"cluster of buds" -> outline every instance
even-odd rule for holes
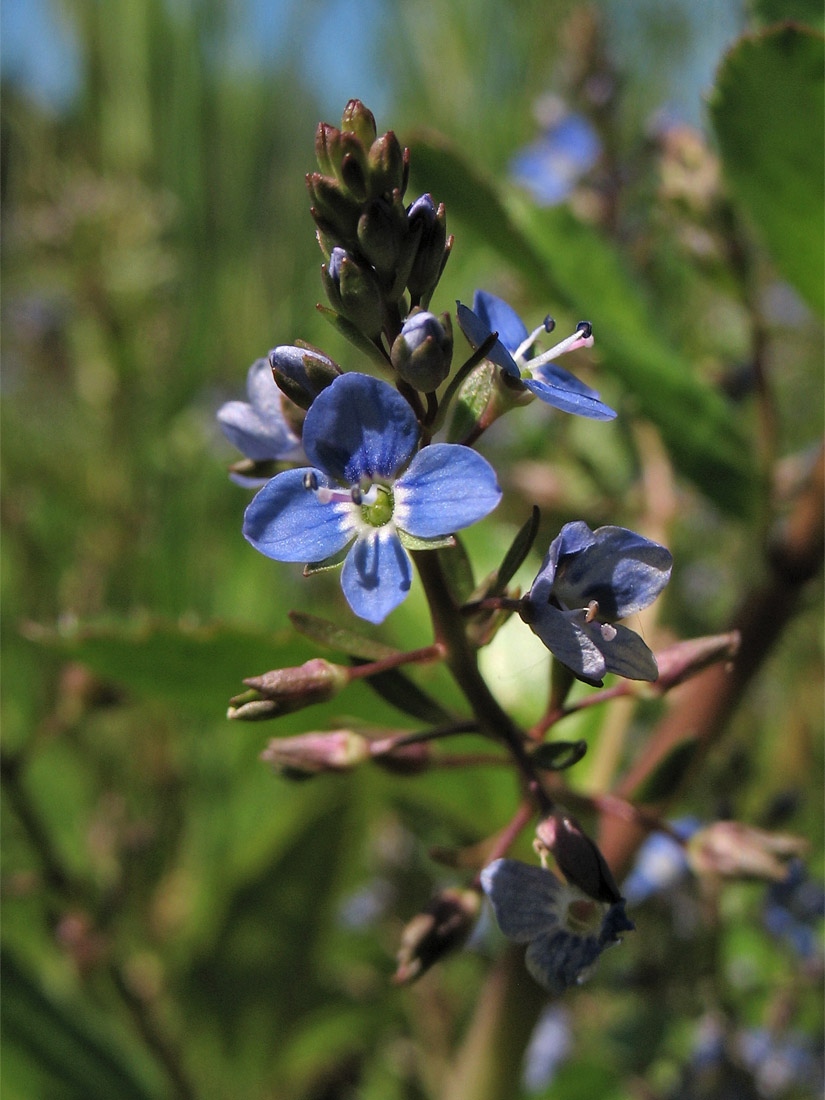
[[[340,128],[321,122],[316,133],[316,154],[320,171],[308,174],[307,182],[318,241],[325,259],[321,272],[326,292],[338,322],[349,336],[361,337],[386,353],[393,349],[392,361],[404,380],[423,392],[431,392],[448,375],[453,337],[448,324],[425,311],[448,257],[453,240],[447,237],[444,205],[437,206],[428,193],[406,206],[404,198],[408,180],[409,155],[391,130],[378,136],[374,115],[358,100],[350,100],[344,111]],[[421,310],[414,324],[409,310]]]

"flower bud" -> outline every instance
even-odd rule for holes
[[[322,276],[331,305],[348,319],[369,339],[373,339],[380,334],[383,322],[383,305],[381,293],[376,277],[372,269],[357,262],[351,254],[337,246],[332,252],[328,265],[322,266]]]
[[[259,676],[245,679],[244,683],[264,698],[275,701],[282,707],[281,713],[289,713],[315,703],[325,702],[337,695],[351,680],[351,670],[343,666],[336,665],[322,658],[314,658],[297,667],[272,670]]]
[[[453,341],[450,315],[445,312],[440,320],[432,313],[422,311],[411,314],[405,322],[391,349],[391,359],[394,367],[402,379],[419,391],[432,393],[449,375],[452,356]]]
[[[481,900],[478,892],[470,890],[445,889],[433,898],[422,913],[417,914],[406,926],[402,933],[400,945],[397,957],[398,967],[393,980],[398,984],[409,982],[417,978],[448,953],[461,947],[466,940],[475,923],[480,910]]]
[[[733,821],[719,821],[694,833],[687,845],[687,860],[695,874],[766,879],[780,882],[787,876],[787,866],[782,860],[806,851],[807,842],[802,838],[784,834],[775,834]]]
[[[596,844],[585,834],[581,826],[571,815],[561,812],[557,812],[538,823],[534,847],[543,862],[548,852],[552,853],[559,868],[568,881],[596,900],[612,904],[621,900],[621,895],[610,869]]]
[[[322,122],[316,128],[315,145],[316,158],[322,175],[329,176],[338,176],[341,156],[340,146],[341,132],[338,128]]]
[[[389,199],[397,189],[402,196],[405,185],[405,153],[393,132],[388,131],[374,141],[370,147],[367,155],[369,180],[368,184],[370,197],[382,197]]]
[[[362,203],[351,196],[339,179],[315,173],[307,174],[306,180],[311,202],[311,213],[318,227],[326,237],[345,247],[354,247],[357,242],[357,225]]]
[[[359,219],[357,232],[360,251],[374,267],[379,277],[386,282],[392,282],[400,252],[401,244],[407,232],[407,223],[401,203],[391,204],[383,199],[374,199],[366,205]]]
[[[316,396],[342,373],[336,363],[322,352],[308,346],[279,346],[269,352],[269,363],[276,383],[284,395],[300,409],[307,410]]]
[[[662,693],[690,678],[714,663],[733,660],[739,648],[740,638],[738,631],[725,634],[696,638],[678,642],[657,653],[658,678],[652,686],[657,693]]]
[[[312,732],[289,737],[272,739],[265,750],[260,754],[260,759],[270,764],[280,773],[290,778],[307,778],[320,773],[347,771],[369,759],[370,753],[369,741],[365,737],[350,730],[345,729],[326,732]]]
[[[369,148],[376,138],[377,128],[374,114],[358,99],[354,98],[349,100],[344,110],[342,117],[341,130],[349,131],[356,135],[365,148]]]
[[[407,212],[410,235],[420,232],[416,253],[407,282],[413,302],[428,301],[439,279],[450,250],[447,244],[445,207],[443,203],[436,207],[431,195],[425,193],[409,207]]]

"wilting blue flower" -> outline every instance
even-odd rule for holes
[[[236,400],[225,403],[218,411],[217,418],[221,429],[233,445],[254,462],[295,459],[301,454],[301,441],[284,418],[281,393],[274,381],[269,362],[265,359],[258,359],[250,366],[247,377],[247,402]],[[261,479],[233,476],[239,483],[252,486],[262,484]]]
[[[566,199],[580,178],[594,167],[601,153],[601,141],[591,123],[581,114],[570,112],[548,127],[543,135],[517,153],[510,162],[510,174],[514,181],[528,189],[536,202],[542,205],[555,205]]]
[[[313,401],[303,425],[303,447],[312,466],[285,471],[270,480],[246,508],[243,533],[257,550],[278,561],[322,563],[348,549],[341,576],[342,589],[354,613],[371,622],[381,622],[408,594],[413,569],[403,543],[421,548],[483,518],[498,504],[501,494],[494,471],[486,460],[467,446],[434,443],[417,451],[420,429],[407,401],[388,384],[360,373],[342,374]]]
[[[590,898],[575,886],[564,884],[551,872],[543,868],[509,859],[497,859],[481,871],[481,884],[492,904],[499,926],[505,935],[516,942],[529,944],[525,959],[527,968],[536,981],[551,993],[558,994],[589,976],[602,952],[621,938],[620,934],[635,927],[626,915],[623,900],[610,905]]]
[[[671,578],[672,555],[666,548],[626,529],[609,525],[592,532],[584,521],[568,523],[552,543],[531,588],[522,601],[520,615],[557,659],[585,682],[599,686],[607,671],[635,680],[655,681],[658,672],[654,655],[636,633],[615,622],[647,608]]]
[[[582,347],[591,347],[594,342],[590,322],[580,322],[572,335],[536,357],[529,358],[536,340],[541,334],[551,332],[555,324],[549,317],[531,333],[511,307],[501,299],[485,291],[477,290],[474,295],[472,310],[457,302],[457,315],[460,327],[471,346],[476,349],[495,331],[499,338],[485,357],[497,365],[512,382],[521,384],[542,401],[563,411],[598,420],[615,419],[616,412],[601,401],[598,392],[585,385],[569,372],[555,365],[553,361],[564,353]]]

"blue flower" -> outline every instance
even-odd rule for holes
[[[476,290],[472,310],[457,302],[457,315],[460,327],[471,346],[476,349],[494,332],[499,337],[486,357],[499,367],[513,385],[519,383],[542,401],[563,411],[598,420],[610,420],[616,417],[615,411],[601,401],[597,392],[584,384],[569,372],[555,365],[553,361],[564,353],[582,347],[591,347],[594,342],[590,322],[580,322],[573,334],[539,356],[529,358],[539,334],[551,332],[555,324],[549,317],[531,334],[515,311],[503,300],[485,291]]]
[[[494,471],[486,460],[468,447],[437,443],[418,450],[419,428],[410,404],[388,384],[360,373],[342,374],[314,400],[304,421],[303,446],[311,466],[285,471],[270,480],[247,507],[243,529],[245,537],[262,553],[278,561],[321,563],[347,550],[340,583],[351,608],[360,617],[377,624],[405,599],[411,585],[411,561],[405,549],[444,544],[444,537],[483,518],[498,504],[501,494]]]
[[[510,162],[510,173],[515,182],[527,188],[536,202],[542,205],[555,205],[567,198],[580,178],[593,168],[601,155],[601,140],[591,124],[582,114],[572,113],[563,116],[549,126],[542,136],[518,152]]]
[[[566,524],[551,545],[529,592],[522,601],[520,615],[558,660],[585,682],[599,686],[607,671],[635,680],[655,681],[658,674],[655,657],[639,635],[615,622],[639,612],[654,600],[670,579],[672,556],[666,548],[622,527],[606,526],[593,531],[583,521]]]
[[[690,871],[684,845],[665,832],[655,831],[648,836],[638,850],[633,867],[622,885],[622,891],[630,908],[641,903],[651,897],[669,889],[689,875]],[[686,817],[671,823],[672,830],[685,841],[700,828],[699,819]]]
[[[225,403],[218,411],[217,418],[223,432],[233,445],[254,462],[296,459],[301,455],[301,441],[284,418],[281,393],[274,381],[270,364],[266,359],[258,359],[250,366],[247,377],[247,402],[236,400]],[[252,486],[263,484],[263,480],[234,474],[232,478],[241,484]]]
[[[609,904],[594,900],[572,885],[564,884],[549,870],[510,859],[497,859],[481,872],[481,885],[492,904],[498,924],[505,935],[516,942],[529,944],[525,959],[527,968],[536,981],[551,993],[558,994],[589,976],[602,952],[621,938],[620,934],[635,927],[626,915],[623,901]]]

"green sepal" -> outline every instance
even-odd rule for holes
[[[287,614],[296,631],[316,643],[366,661],[381,660],[399,655],[400,651],[349,629],[339,627],[335,624],[320,617],[292,610]]]
[[[530,517],[519,530],[508,550],[495,576],[495,581],[489,588],[486,594],[490,596],[501,595],[505,590],[507,585],[526,559],[532,547],[539,529],[540,517],[540,509],[534,505]]]
[[[380,370],[386,373],[391,370],[391,366],[386,356],[376,344],[365,336],[355,325],[346,318],[332,309],[319,303],[316,308],[323,317],[362,354],[369,357],[372,363]]]
[[[531,761],[538,767],[544,770],[561,771],[571,767],[580,761],[587,752],[588,744],[584,739],[572,742],[566,741],[557,741],[545,742],[537,746],[530,754]]]
[[[477,366],[464,381],[454,400],[452,416],[447,435],[448,441],[452,443],[461,442],[472,435],[491,400],[494,392],[495,366],[488,360]]]
[[[421,689],[402,671],[397,668],[366,678],[366,683],[384,700],[415,719],[433,725],[440,725],[453,722],[456,716],[445,708],[429,694]],[[360,660],[354,660],[355,665],[365,663]]]
[[[342,564],[348,553],[351,545],[351,542],[341,550],[321,561],[308,563],[304,566],[303,575],[307,577],[336,568]]]
[[[423,538],[411,535],[408,533],[400,530],[397,532],[402,545],[409,550],[424,550],[449,548],[455,546],[455,537],[451,535],[447,535],[433,538]]]

